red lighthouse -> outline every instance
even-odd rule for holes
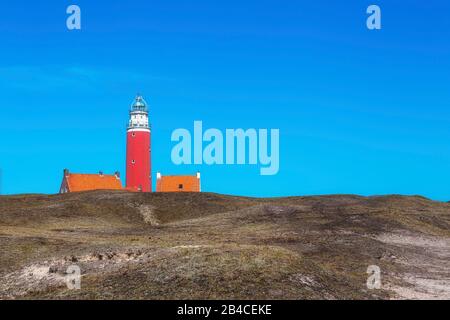
[[[148,114],[149,113],[148,106],[142,96],[138,95],[131,107],[129,124],[127,131],[127,145],[126,180],[126,185],[127,189],[145,192],[152,192],[151,175],[151,132]]]

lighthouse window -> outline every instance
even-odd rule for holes
[[[135,160],[132,160],[132,164],[135,164],[136,163]]]
[[[137,135],[134,133],[132,133],[132,137],[135,137]]]

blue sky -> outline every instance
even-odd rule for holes
[[[169,174],[202,172],[204,191],[255,196],[270,196],[351,193],[366,195],[381,194],[419,194],[438,200],[450,200],[450,3],[444,0],[416,1],[393,0],[385,1],[146,1],[89,1],[83,0],[34,2],[18,0],[0,5],[0,167],[2,174],[1,193],[57,193],[61,181],[63,167],[75,172],[125,172],[125,132],[129,106],[137,92],[141,92],[150,104],[153,133],[153,171]],[[205,128],[280,128],[280,172],[274,176],[260,176],[258,166],[175,166],[171,161],[171,132],[178,128],[192,129],[194,120],[202,120]],[[71,4],[80,5],[82,12],[82,31],[68,31],[66,27],[66,7]],[[376,3],[382,8],[382,31],[369,31],[366,27],[366,7]]]

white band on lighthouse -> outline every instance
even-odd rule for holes
[[[128,129],[127,132],[150,132],[151,130],[147,128],[148,129],[142,128],[130,128],[132,129]]]

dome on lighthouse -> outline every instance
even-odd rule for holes
[[[131,110],[134,111],[139,111],[148,112],[148,104],[140,94],[138,94],[135,99],[131,107]]]

